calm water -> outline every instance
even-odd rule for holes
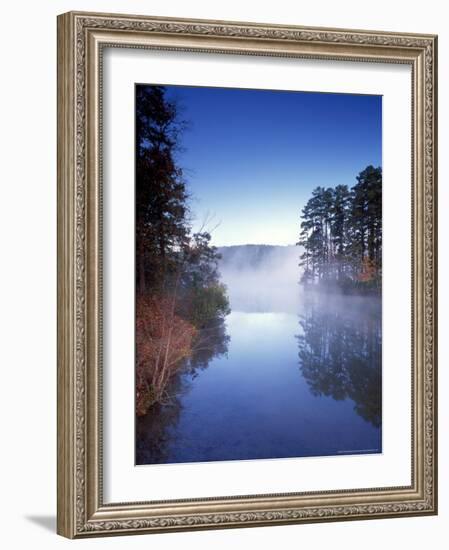
[[[264,304],[256,288],[257,301],[230,293],[233,312],[226,318],[226,326],[211,330],[207,337],[210,344],[194,356],[182,375],[173,381],[170,391],[172,398],[169,404],[153,408],[147,416],[137,420],[137,464],[317,456],[381,452],[381,311],[380,300],[372,298],[313,296],[295,293],[290,300],[269,301]]]

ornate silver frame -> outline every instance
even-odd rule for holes
[[[245,23],[70,12],[58,17],[58,522],[58,533],[71,538],[106,535],[249,526],[437,514],[437,379],[437,290],[436,175],[437,37],[428,35],[281,26]],[[101,334],[102,269],[101,262],[101,69],[102,48],[112,46],[260,55],[300,57],[409,64],[412,69],[413,178],[412,277],[413,283],[412,334],[412,484],[404,487],[262,495],[153,502],[139,503],[104,504],[102,494],[102,442],[101,379],[102,367]]]

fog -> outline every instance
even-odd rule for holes
[[[220,262],[220,271],[222,280],[227,286],[232,310],[244,312],[279,312],[294,313],[298,311],[302,292],[299,282],[302,270],[299,266],[300,246],[290,246],[244,245],[219,248],[222,258]]]

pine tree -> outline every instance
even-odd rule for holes
[[[161,277],[161,273],[169,274],[177,257],[176,253],[186,245],[189,228],[187,221],[188,208],[187,203],[188,196],[182,170],[176,165],[174,157],[183,126],[179,119],[175,103],[167,101],[165,88],[161,86],[136,86],[136,250],[138,262],[137,281],[138,289],[144,291],[148,283],[154,284],[155,280]]]
[[[339,185],[334,188],[317,187],[302,211],[299,240],[297,244],[303,246],[303,252],[300,258],[300,266],[304,267],[300,283],[333,286],[346,286],[360,287],[359,283],[363,283],[366,289],[380,285],[382,260],[382,169],[369,166],[357,175],[357,183],[350,189],[345,185]]]
[[[348,269],[346,255],[348,244],[348,210],[350,202],[350,193],[347,185],[338,185],[333,191],[333,203],[331,209],[331,230],[335,268],[338,280],[341,280],[345,275]]]

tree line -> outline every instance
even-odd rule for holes
[[[339,185],[335,187],[316,187],[302,211],[298,245],[304,247],[300,259],[300,265],[303,269],[300,282],[305,286],[332,289],[338,288],[345,292],[358,292],[379,293],[381,288],[382,262],[382,171],[380,167],[376,168],[370,165],[360,172],[356,178],[357,183],[351,188],[346,185]]]
[[[166,88],[162,86],[138,85],[136,91],[135,141],[136,145],[136,204],[135,219],[136,241],[136,370],[137,388],[136,413],[143,416],[151,405],[166,400],[168,383],[201,341],[201,348],[207,346],[203,334],[212,322],[218,322],[229,313],[229,304],[225,286],[221,283],[218,269],[219,253],[210,243],[211,235],[204,228],[196,232],[192,232],[189,205],[189,196],[186,178],[176,158],[181,146],[181,138],[186,126],[175,102],[168,99]]]

